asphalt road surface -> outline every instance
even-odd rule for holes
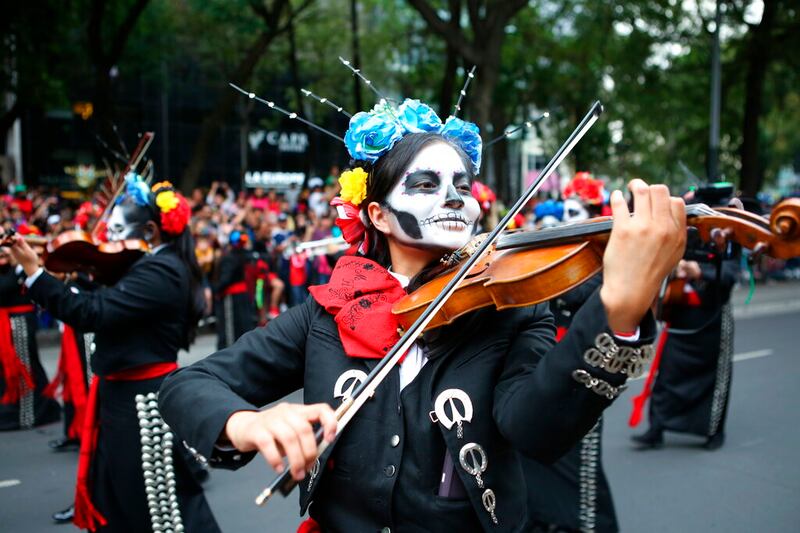
[[[800,284],[760,287],[749,307],[743,305],[745,293],[739,290],[734,296],[736,322],[735,359],[726,446],[712,453],[701,448],[699,439],[667,433],[665,449],[650,451],[634,451],[628,442],[632,431],[627,425],[632,396],[639,392],[642,382],[634,382],[627,393],[607,411],[604,430],[604,465],[611,484],[622,532],[770,532],[797,531],[800,520],[800,429],[797,411],[800,406]],[[52,453],[46,443],[62,432],[60,423],[28,431],[0,434],[0,532],[51,533],[74,531],[70,525],[52,525],[49,514],[66,506],[72,498],[77,452]],[[294,532],[300,520],[296,495],[271,501],[265,509],[254,506],[253,498],[274,475],[259,458],[238,472],[214,471],[206,485],[207,496],[224,532]],[[186,364],[212,352],[215,340],[208,336],[202,337],[180,363]],[[49,376],[54,374],[58,348],[49,346],[41,351]]]

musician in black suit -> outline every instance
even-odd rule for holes
[[[24,268],[29,296],[57,318],[79,330],[95,332],[96,351],[91,355],[92,383],[81,446],[74,523],[79,527],[95,531],[146,531],[163,529],[207,532],[218,530],[199,483],[192,477],[180,442],[174,439],[156,411],[156,394],[165,375],[176,367],[177,351],[190,345],[203,307],[199,270],[187,224],[189,210],[185,200],[166,182],[158,183],[152,191],[136,176],[129,175],[126,194],[114,209],[108,223],[109,240],[144,238],[152,250],[133,264],[115,285],[97,290],[75,292],[39,267],[36,253],[18,237],[10,248],[11,253]]]
[[[679,259],[685,237],[683,202],[670,198],[666,187],[632,183],[637,210],[632,218],[619,191],[611,199],[619,221],[608,243],[604,284],[584,305],[564,339],[555,346],[555,326],[547,304],[499,311],[487,307],[423,335],[318,461],[311,423],[321,422],[327,442],[335,440],[336,424],[333,411],[369,373],[398,338],[391,305],[422,281],[443,255],[466,244],[481,210],[471,194],[471,180],[479,165],[472,149],[451,137],[430,133],[406,133],[374,161],[358,161],[356,169],[342,174],[342,196],[333,202],[348,216],[339,227],[361,253],[340,258],[328,284],[311,288],[311,297],[266,325],[242,336],[234,345],[166,378],[159,399],[163,415],[177,434],[214,466],[237,469],[259,452],[280,471],[286,455],[291,473],[300,482],[301,509],[311,515],[305,531],[526,531],[530,524],[519,452],[547,462],[556,459],[588,432],[625,383],[626,375],[587,362],[587,352],[602,350],[613,357],[615,346],[630,346],[631,352],[646,358],[655,324],[646,314],[660,282]],[[261,407],[303,387],[305,405],[281,404],[259,412]]]
[[[0,249],[0,431],[6,430],[27,429],[58,420],[60,410],[57,402],[43,394],[48,381],[40,360],[36,339],[37,319],[33,302],[25,293],[22,283],[24,276],[18,269],[6,249]]]

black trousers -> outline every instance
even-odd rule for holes
[[[141,381],[101,381],[99,393],[99,408],[100,426],[97,449],[92,468],[92,499],[96,507],[108,522],[107,526],[97,529],[103,532],[135,533],[152,531],[142,466],[140,432],[135,403],[135,395],[157,392],[163,377]],[[177,438],[173,448],[173,462],[176,479],[176,490],[185,532],[216,532],[220,531],[206,500],[201,485],[192,474],[188,462],[193,461]]]

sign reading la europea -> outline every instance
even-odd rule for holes
[[[249,133],[248,139],[251,150],[256,151],[265,143],[272,149],[277,148],[278,152],[285,153],[305,153],[308,147],[309,142],[307,133],[303,132],[289,132],[273,130],[260,130]]]
[[[254,188],[258,187],[280,191],[287,189],[293,184],[299,189],[302,185],[305,179],[305,173],[299,172],[260,171],[259,171],[247,171],[244,177],[244,185],[250,188]]]

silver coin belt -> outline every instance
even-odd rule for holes
[[[173,435],[169,427],[162,419],[157,407],[157,393],[153,392],[144,395],[139,394],[135,396],[137,415],[139,422],[145,490],[153,532],[180,533],[184,531],[176,490],[176,481],[173,466]]]
[[[621,385],[617,387],[613,386],[604,380],[595,377],[585,370],[577,369],[572,372],[572,376],[577,382],[582,384],[597,394],[605,397],[609,399],[614,399],[626,389],[627,385]]]
[[[612,374],[621,373],[631,378],[637,378],[643,374],[647,363],[652,359],[654,353],[653,346],[648,344],[637,348],[625,346],[619,347],[612,336],[607,333],[601,333],[595,339],[595,346],[589,349],[584,353],[583,358],[586,363],[593,367],[602,369]]]

